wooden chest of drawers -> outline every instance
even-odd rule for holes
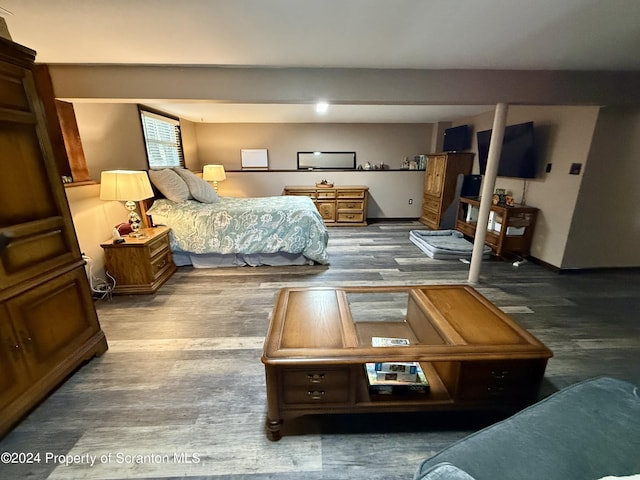
[[[120,244],[108,243],[101,244],[105,254],[105,269],[116,279],[115,294],[146,294],[153,293],[170,278],[176,269],[170,249],[169,240],[170,229],[166,227],[156,227],[158,228],[141,229],[145,236],[140,238],[125,237],[125,242]]]
[[[319,212],[327,226],[366,226],[368,187],[364,186],[339,186],[329,188],[325,187],[303,186],[284,186],[283,195],[298,195],[309,196],[314,202]]]

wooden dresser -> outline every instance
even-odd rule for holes
[[[85,361],[106,351],[107,343],[99,324],[91,292],[60,175],[57,169],[39,97],[34,85],[32,71],[36,52],[0,37],[0,164],[2,172],[0,176],[0,318],[0,437],[4,436],[17,422]]]
[[[328,187],[306,186],[284,186],[283,195],[289,195],[308,196],[313,200],[324,221],[327,226],[366,226],[368,187],[364,186],[338,186]]]
[[[473,163],[474,153],[440,153],[427,155],[427,167],[425,177],[423,200],[420,221],[431,229],[439,230],[444,213],[451,206],[455,199],[456,183],[459,174],[467,175],[471,174]]]

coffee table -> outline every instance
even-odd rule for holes
[[[302,288],[284,288],[278,292],[261,358],[265,367],[267,396],[267,437],[272,440],[280,439],[282,421],[307,414],[420,411],[429,410],[481,409],[515,411],[535,401],[551,351],[538,340],[469,285],[423,285],[390,287]],[[429,393],[418,395],[383,395],[370,393],[365,368],[367,362],[419,362],[430,385]],[[372,337],[402,338],[410,340],[408,346],[372,347]]]

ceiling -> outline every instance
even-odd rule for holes
[[[207,65],[272,67],[552,70],[640,70],[640,1],[632,0],[315,0],[0,0],[0,16],[4,17],[13,40],[36,50],[38,62],[57,64]],[[155,106],[195,121],[314,122],[318,121],[419,122],[447,121],[489,110],[492,106],[468,107],[341,105],[332,106],[325,116],[319,117],[309,105],[255,105],[168,102]]]

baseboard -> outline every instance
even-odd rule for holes
[[[576,268],[563,268],[559,269],[559,274],[596,273],[621,272],[621,271],[633,273],[640,273],[640,267],[633,266],[631,267],[622,267],[598,267]]]
[[[384,218],[367,218],[367,222],[370,224],[372,223],[395,222],[408,222],[419,221],[419,217],[398,217],[390,218],[386,217]]]
[[[560,267],[558,267],[542,260],[532,256],[527,257],[527,259],[533,263],[543,267],[553,272],[558,274],[562,273]]]

